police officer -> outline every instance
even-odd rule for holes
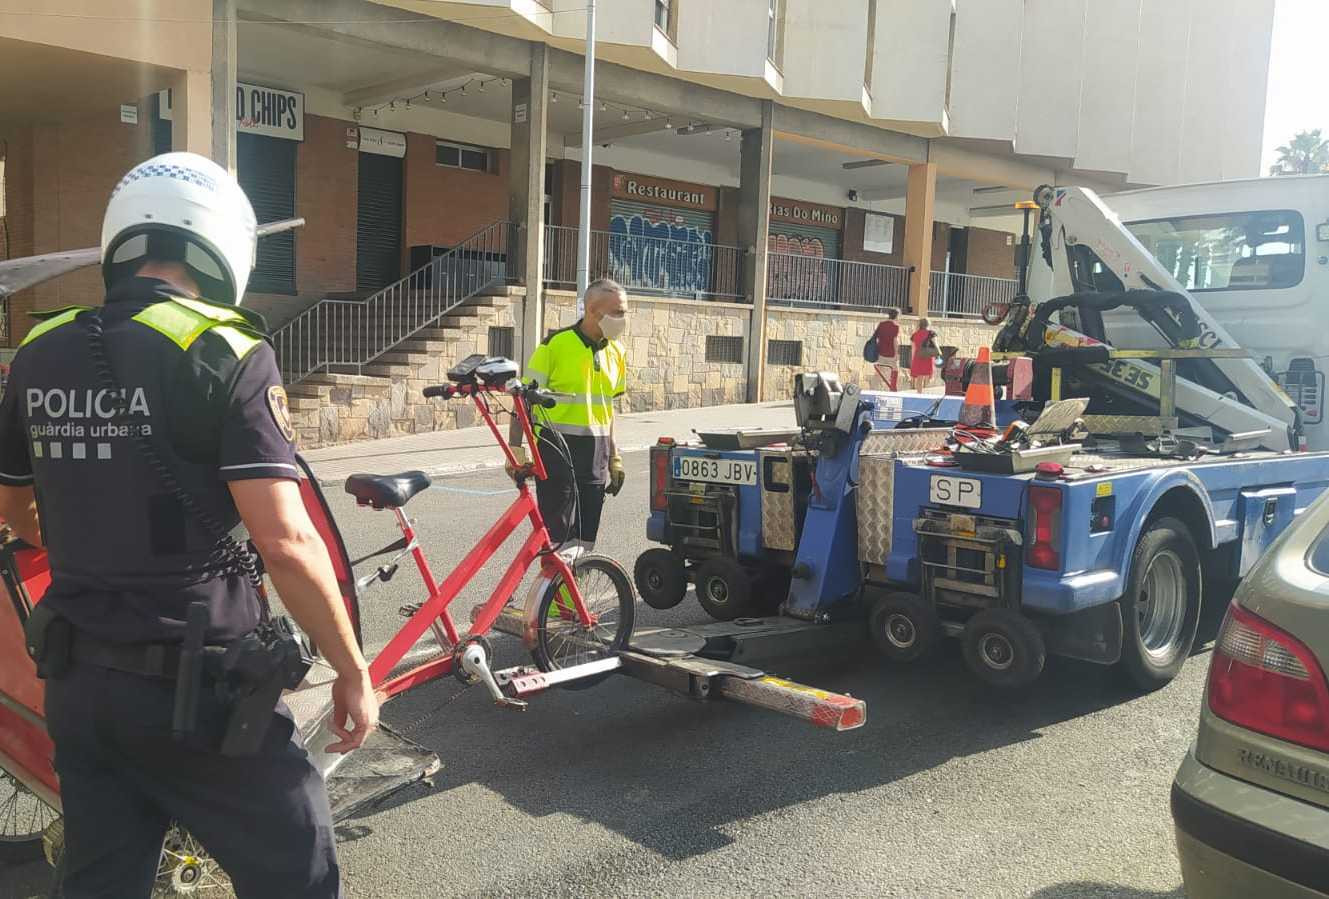
[[[553,544],[592,549],[597,536],[605,494],[617,495],[624,482],[624,468],[614,440],[614,400],[626,391],[626,355],[619,340],[626,328],[627,300],[625,289],[608,278],[591,282],[584,297],[585,315],[572,326],[553,332],[537,347],[526,366],[526,374],[543,387],[562,396],[535,432],[548,477],[537,482],[537,500]],[[514,420],[509,436],[519,463],[527,464],[526,451],[519,446],[523,435]]]
[[[224,647],[254,629],[261,618],[257,593],[235,547],[227,553],[203,517],[226,529],[245,524],[285,605],[337,672],[333,693],[338,752],[358,747],[377,723],[377,704],[323,545],[302,504],[286,397],[261,318],[238,307],[256,255],[254,211],[232,175],[194,153],[168,153],[134,167],[113,189],[100,240],[107,297],[101,311],[70,309],[47,315],[20,344],[0,407],[0,514],[21,538],[48,551],[53,581],[40,605],[62,618],[38,636],[50,643],[59,634],[69,663],[47,674],[45,702],[65,816],[65,897],[148,897],[165,834],[173,820],[197,838],[230,876],[239,897],[331,897],[339,895],[339,874],[326,787],[301,745],[285,706],[274,709],[257,755],[233,758],[218,751],[229,712],[205,680],[194,733],[182,740],[171,733],[176,671],[188,607],[201,601],[210,613],[206,643]],[[95,330],[116,389],[108,389],[91,341]]]

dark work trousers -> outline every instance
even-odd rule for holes
[[[536,488],[538,505],[553,544],[557,547],[566,541],[579,539],[587,543],[593,543],[597,537],[605,495],[605,484],[592,483],[588,477],[576,478],[571,468],[559,456],[541,447],[548,475],[547,479],[537,481]]]
[[[226,714],[205,682],[199,701],[199,747],[174,742],[171,731],[174,683],[76,663],[64,679],[46,681],[47,726],[56,748],[55,758],[65,819],[64,898],[145,899],[150,894],[165,833],[172,819],[194,836],[229,875],[240,899],[338,898],[340,891],[332,821],[324,782],[301,746],[291,738],[295,727],[284,706],[276,712],[259,755],[233,759],[202,748],[202,740],[221,735]]]

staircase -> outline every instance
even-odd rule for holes
[[[423,387],[444,381],[447,369],[466,354],[489,351],[489,326],[514,327],[511,298],[523,292],[507,285],[518,273],[508,267],[507,248],[514,245],[515,225],[499,221],[388,287],[362,300],[323,299],[274,332],[273,339],[300,445],[304,449],[341,442],[469,425],[467,414],[456,406],[423,400]]]

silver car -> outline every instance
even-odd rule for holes
[[[1226,614],[1213,651],[1197,739],[1182,763],[1172,787],[1171,802],[1177,846],[1189,899],[1217,897],[1329,897],[1329,684],[1324,673],[1329,666],[1329,493],[1315,502],[1270,549],[1245,578]]]

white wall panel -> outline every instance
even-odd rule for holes
[[[1143,0],[1142,5],[1133,130],[1129,177],[1132,182],[1147,184],[1176,184],[1180,177],[1182,123],[1186,94],[1187,55],[1190,42],[1190,0]]]
[[[945,116],[952,0],[878,0],[871,89],[873,118],[941,126]]]
[[[1023,25],[1019,102],[1015,146],[1017,153],[1068,158],[1075,157],[1078,141],[1080,101],[1084,67],[1085,15],[1086,0],[1026,0]]]
[[[1274,0],[1244,0],[1233,10],[1229,23],[1231,42],[1230,64],[1226,69],[1228,78],[1226,92],[1226,131],[1230,138],[1222,141],[1221,178],[1255,177],[1261,174],[1262,144],[1274,10]]]
[[[679,69],[702,73],[764,78],[767,46],[768,0],[705,0],[680,3],[679,10],[678,63]]]
[[[786,18],[783,72],[785,96],[793,97],[858,102],[862,98],[867,47],[868,0],[836,0],[832,4],[822,0],[785,0]]]
[[[1130,166],[1138,59],[1141,0],[1093,0],[1087,6],[1085,24],[1084,77],[1081,95],[1075,168],[1126,173]]]
[[[1218,180],[1222,174],[1223,141],[1240,136],[1228,134],[1227,68],[1232,64],[1229,20],[1237,6],[1246,0],[1191,0],[1190,23],[1180,149],[1180,182]]]
[[[1024,0],[956,0],[956,28],[951,77],[950,135],[960,137],[1010,141],[1015,140],[1020,93],[1021,47],[1024,11]]]

